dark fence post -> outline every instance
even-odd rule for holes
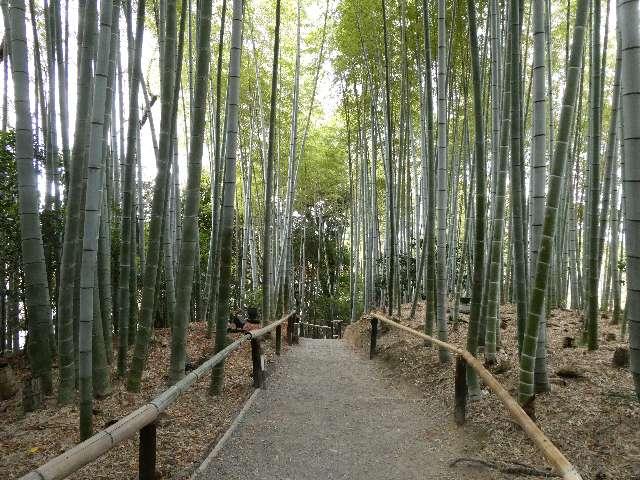
[[[293,333],[295,316],[294,315],[290,315],[287,322],[287,329],[286,340],[288,345],[291,346],[293,343]]]
[[[262,388],[263,384],[263,375],[261,353],[261,340],[258,338],[251,338],[251,351],[253,370],[253,384],[254,388]]]
[[[278,325],[276,328],[276,355],[280,355],[281,351],[282,325]]]
[[[140,439],[139,448],[139,480],[155,480],[156,464],[156,422],[154,421],[141,429],[139,435]]]
[[[376,353],[377,341],[378,319],[374,317],[370,318],[371,325],[371,329],[370,352],[370,360],[374,357]]]
[[[294,321],[293,326],[293,344],[298,344],[299,342],[300,331],[299,330],[301,327],[301,318],[300,318],[296,316],[296,321]]]
[[[455,420],[458,425],[464,425],[466,413],[467,389],[467,378],[466,376],[467,364],[463,356],[459,355],[456,357],[455,380],[455,407],[454,414]]]

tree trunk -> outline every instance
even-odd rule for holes
[[[226,333],[226,323],[229,316],[229,299],[231,275],[231,262],[235,192],[236,168],[236,156],[238,133],[238,116],[240,92],[240,75],[242,40],[242,21],[243,9],[242,0],[233,0],[231,41],[228,88],[228,115],[226,143],[225,173],[221,217],[221,254],[220,277],[215,345],[215,351],[218,352],[225,347]],[[220,363],[212,372],[211,382],[209,392],[216,395],[222,392],[223,383],[224,363]]]
[[[625,233],[627,252],[627,303],[626,314],[629,325],[630,367],[633,377],[637,396],[640,402],[640,231],[640,197],[636,194],[640,179],[639,161],[640,157],[640,123],[638,117],[640,110],[640,92],[637,87],[640,83],[640,32],[638,28],[640,21],[640,8],[638,0],[632,0],[625,2],[619,1],[617,18],[620,22],[622,65],[621,86],[623,94],[622,99],[623,151],[624,167],[623,174],[625,194]]]
[[[195,98],[204,100],[195,103],[193,107],[188,167],[188,175],[185,199],[182,243],[176,281],[176,306],[174,322],[172,326],[170,382],[174,383],[183,378],[186,353],[186,332],[193,281],[195,264],[200,261],[196,256],[196,248],[198,240],[198,216],[200,200],[200,190],[206,110],[209,84],[210,50],[209,38],[211,30],[211,18],[212,6],[211,2],[200,2],[198,12],[198,48],[196,65]]]
[[[134,392],[139,391],[142,374],[145,367],[148,349],[151,337],[156,289],[161,246],[163,218],[168,189],[169,175],[172,159],[172,138],[175,126],[175,97],[176,92],[174,82],[179,82],[179,75],[180,69],[177,63],[176,48],[176,29],[177,17],[176,0],[168,0],[166,14],[165,49],[163,62],[165,69],[161,84],[161,116],[158,169],[154,186],[149,229],[149,243],[146,257],[139,322],[134,351],[127,381],[127,389]]]
[[[44,393],[50,393],[52,389],[52,363],[50,343],[51,315],[47,274],[42,239],[38,201],[37,175],[33,162],[33,136],[29,94],[28,51],[25,21],[25,6],[23,0],[13,0],[10,7],[11,41],[11,61],[16,121],[15,136],[15,155],[17,167],[22,263],[24,274],[25,302],[29,335],[28,355],[33,376],[40,379]],[[6,2],[2,7],[6,25],[8,20]]]
[[[485,184],[486,168],[484,123],[482,105],[482,81],[477,37],[476,14],[474,0],[467,0],[469,35],[469,44],[472,67],[473,97],[475,141],[474,158],[476,214],[476,223],[475,227],[472,290],[471,305],[467,338],[467,348],[473,355],[477,355],[478,341],[478,329],[482,304],[484,279],[485,253],[485,225],[486,189]],[[467,369],[467,382],[471,396],[480,395],[478,380],[473,369]]]
[[[576,100],[579,88],[579,79],[581,68],[585,31],[589,7],[589,0],[578,0],[574,30],[566,84],[553,157],[551,164],[544,223],[533,288],[520,359],[520,378],[518,398],[521,405],[532,401],[534,394],[534,368],[540,319],[544,311],[544,303],[547,290],[556,224],[562,181],[566,163],[571,126],[573,122]]]
[[[447,208],[447,124],[447,74],[446,70],[447,60],[446,4],[444,0],[438,0],[438,83],[437,87],[438,103],[437,119],[438,125],[437,186],[436,210],[438,226],[436,287],[437,285],[436,314],[438,333],[438,338],[442,341],[447,341],[448,336],[447,327],[447,309],[448,305],[447,284],[447,255],[446,232]],[[440,348],[439,353],[440,363],[446,363],[451,359],[448,350]]]
[[[272,248],[271,243],[273,218],[273,194],[275,143],[276,115],[279,55],[280,43],[281,0],[276,0],[276,13],[271,84],[271,95],[269,125],[269,138],[265,179],[264,233],[263,238],[262,293],[262,323],[266,325],[270,322],[272,308],[271,302],[273,275],[272,266]]]

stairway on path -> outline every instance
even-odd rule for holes
[[[300,339],[300,344],[288,350],[278,362],[266,382],[266,389],[261,392],[242,419],[237,429],[199,479],[309,480],[314,479],[478,479],[499,478],[484,472],[448,467],[450,460],[462,456],[473,456],[472,443],[465,441],[451,418],[449,406],[433,404],[409,385],[398,380],[377,361],[370,361],[352,350],[344,341]]]

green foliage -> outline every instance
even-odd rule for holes
[[[298,181],[298,189],[296,197],[296,209],[303,211],[321,201],[325,202],[336,213],[340,211],[344,212],[348,209],[349,201],[349,190],[348,177],[346,169],[345,134],[336,124],[322,126],[315,129],[310,134],[306,144],[305,155],[301,163]]]
[[[0,132],[0,226],[0,256],[11,271],[17,271],[19,266],[21,254],[20,229],[18,203],[18,189],[15,156],[15,131]]]
[[[0,226],[0,256],[10,271],[20,271],[21,255],[20,220],[18,198],[18,188],[15,155],[15,130],[0,131]],[[52,208],[40,212],[43,239],[50,281],[52,283],[51,273],[57,269],[58,253],[61,246],[61,234],[64,230],[64,208]],[[42,145],[34,144],[34,161],[38,172],[42,173],[46,156]],[[54,292],[51,288],[52,302],[56,303]]]
[[[262,304],[262,288],[255,288],[250,290],[246,293],[245,302],[244,302],[247,307],[259,308]]]

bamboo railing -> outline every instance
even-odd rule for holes
[[[379,313],[371,313],[369,316],[371,323],[370,359],[376,354],[378,321],[421,338],[430,343],[457,355],[455,391],[456,419],[457,423],[463,423],[466,400],[466,364],[471,367],[498,398],[555,470],[566,480],[583,480],[578,471],[526,413],[518,403],[490,372],[484,367],[480,361],[467,351],[396,322]]]
[[[155,478],[156,438],[156,420],[159,415],[175,402],[190,386],[203,377],[247,341],[251,341],[254,387],[259,388],[263,386],[263,376],[261,353],[261,342],[263,337],[276,330],[276,355],[281,353],[282,324],[287,323],[287,341],[289,345],[296,343],[295,322],[297,316],[296,312],[292,312],[265,327],[248,332],[216,354],[182,379],[149,402],[103,430],[25,475],[19,480],[56,480],[64,478],[97,459],[120,443],[140,432],[139,461],[139,479],[148,480]]]
[[[342,320],[333,320],[330,325],[322,325],[300,321],[298,324],[300,328],[299,332],[300,336],[313,338],[317,339],[322,338],[342,338]]]

